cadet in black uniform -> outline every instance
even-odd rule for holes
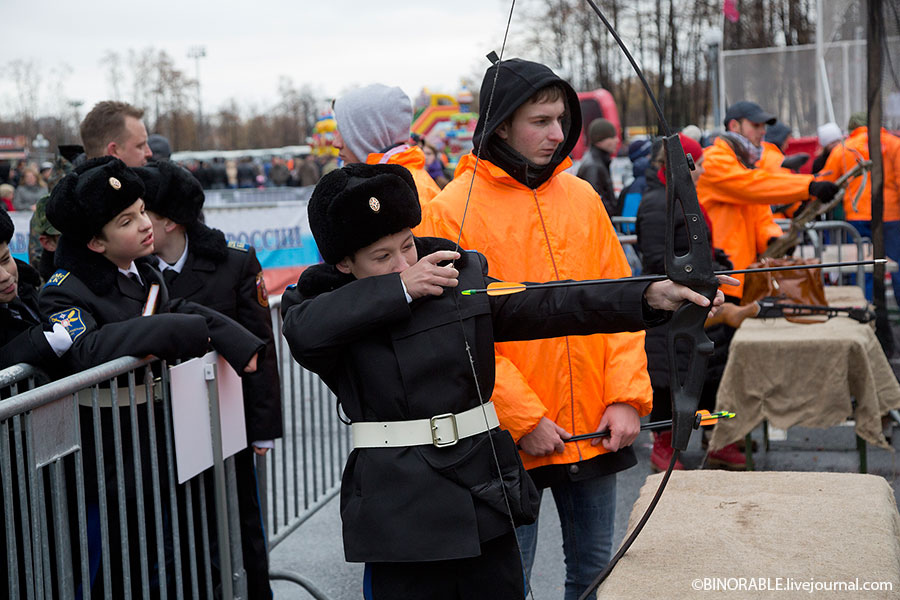
[[[62,233],[55,256],[57,269],[40,294],[40,307],[51,323],[62,324],[74,342],[61,361],[70,372],[83,370],[122,356],[151,354],[167,360],[185,359],[205,354],[210,343],[239,373],[255,371],[257,354],[264,346],[262,341],[232,320],[208,308],[182,300],[171,300],[161,274],[144,258],[153,252],[152,228],[141,198],[145,190],[139,177],[120,160],[109,156],[89,160],[64,178],[53,191],[47,207],[47,218]],[[110,543],[118,543],[115,457],[111,424],[114,416],[109,408],[101,408],[102,440],[94,440],[92,409],[80,406],[85,476],[85,487],[89,504],[96,505],[98,496],[94,455],[98,451],[103,453],[109,503]],[[124,471],[117,476],[126,480],[126,496],[130,504],[137,499],[133,470],[130,408],[126,389],[121,395],[118,418],[121,424]],[[138,407],[138,427],[142,466],[150,463],[148,412]],[[143,467],[146,514],[152,515],[152,482],[149,468]],[[136,547],[130,554],[133,588],[140,589],[139,554]],[[157,425],[162,485],[167,483],[161,425]],[[99,555],[99,538],[91,537],[89,547],[92,556]],[[113,581],[113,597],[121,597],[123,581]],[[112,572],[117,580],[122,576],[114,561]],[[148,567],[152,581],[156,574],[157,564]],[[129,531],[129,539],[137,543],[137,530]],[[137,394],[136,403],[146,402],[146,395]],[[135,525],[133,509],[127,517]],[[155,562],[155,548],[147,555]],[[167,512],[167,499],[161,508]],[[148,537],[154,533],[149,526]]]
[[[353,423],[354,448],[343,474],[341,502],[345,556],[349,562],[365,562],[364,597],[383,599],[523,599],[524,575],[512,526],[533,522],[539,497],[523,468],[511,436],[499,428],[493,405],[489,402],[494,382],[494,342],[636,330],[662,323],[685,298],[707,306],[705,298],[670,281],[540,289],[507,296],[462,296],[454,288],[484,288],[490,281],[485,257],[475,252],[456,252],[454,242],[437,238],[415,238],[410,231],[422,218],[413,178],[403,166],[354,164],[325,175],[316,188],[308,206],[310,226],[325,264],[309,267],[283,298],[284,332],[296,361],[319,374],[336,395]]]
[[[38,288],[40,284],[40,277],[37,271],[27,264],[12,257],[9,246],[14,233],[14,224],[6,211],[0,210],[0,369],[19,363],[27,363],[43,368],[51,367],[58,357],[70,347],[72,342],[67,331],[59,324],[45,326],[38,303]]]
[[[265,342],[266,347],[258,362],[258,371],[242,378],[248,440],[257,454],[264,454],[282,434],[281,396],[276,353],[267,294],[262,270],[253,247],[242,243],[226,241],[223,232],[208,227],[199,221],[204,199],[203,189],[193,175],[175,163],[160,160],[134,170],[144,182],[146,209],[153,225],[155,254],[172,297],[183,298],[214,309],[234,319]],[[247,576],[249,598],[271,598],[266,543],[261,516],[253,451],[248,447],[235,455],[244,563]]]

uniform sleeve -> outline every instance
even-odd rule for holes
[[[52,362],[56,361],[57,357],[44,334],[44,328],[40,325],[35,325],[22,332],[0,348],[0,369],[20,363],[27,363],[37,367],[47,368]]]
[[[411,309],[406,300],[398,273],[364,278],[353,281],[334,290],[305,300],[296,289],[289,290],[283,297],[283,333],[290,347],[292,356],[304,367],[324,376],[333,370],[336,358],[344,346],[369,335],[375,331],[410,317]]]
[[[702,185],[716,188],[716,200],[731,204],[786,204],[805,200],[809,198],[808,188],[814,176],[789,173],[776,173],[760,169],[748,169],[739,164],[736,158],[725,151],[715,147],[715,151],[705,152],[704,172],[701,178]]]
[[[124,356],[139,356],[153,355],[168,360],[184,359],[202,355],[206,352],[209,333],[203,318],[195,315],[163,314],[133,318],[100,326],[86,304],[78,301],[59,287],[53,286],[43,290],[40,296],[41,313],[48,315],[49,324],[60,323],[69,333],[73,342],[71,348],[59,359],[65,368],[71,372],[84,370]]]
[[[178,313],[183,316],[194,316],[203,318],[208,331],[208,336],[212,346],[234,368],[237,373],[241,374],[253,355],[259,353],[264,347],[262,340],[230,318],[214,310],[196,303],[179,299],[168,302],[167,309],[170,313]],[[165,313],[153,316],[166,316]]]
[[[264,342],[265,348],[257,363],[257,372],[243,375],[244,385],[244,398],[248,437],[251,441],[258,440],[272,440],[282,436],[282,418],[280,382],[277,365],[278,360],[274,339],[271,317],[263,273],[254,249],[250,248],[245,255],[236,300],[236,321]]]

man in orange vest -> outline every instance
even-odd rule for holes
[[[900,261],[900,139],[881,129],[881,140],[883,163],[883,213],[885,254],[895,261]],[[824,178],[834,181],[860,161],[869,159],[867,116],[864,111],[851,115],[848,125],[850,136],[831,151],[821,173]],[[872,214],[871,201],[871,177],[857,177],[849,181],[843,202],[846,220],[864,236],[872,237],[871,225]],[[900,276],[891,277],[895,298],[900,298]],[[868,299],[872,297],[871,279],[867,277],[866,291]]]
[[[509,281],[537,281],[626,277],[632,273],[602,201],[590,183],[564,171],[573,163],[568,156],[581,132],[581,112],[575,90],[544,65],[519,59],[498,61],[487,70],[482,86],[481,109],[473,140],[476,151],[462,157],[454,178],[429,205],[430,223],[422,223],[426,234],[456,240],[462,227],[461,247],[485,253],[493,276]],[[642,332],[567,337],[535,341],[504,342],[496,345],[496,377],[493,397],[502,427],[510,431],[520,448],[522,461],[539,488],[551,488],[560,516],[567,569],[565,598],[578,598],[609,561],[614,526],[616,473],[636,465],[637,459],[631,445],[639,433],[640,417],[650,412],[652,396]],[[517,529],[526,569],[530,575],[537,541],[537,523]],[[565,443],[573,435],[609,429],[612,436],[601,441]]]
[[[701,205],[706,211],[712,223],[713,246],[724,250],[737,270],[747,268],[768,245],[772,239],[780,237],[783,232],[774,221],[770,205],[782,205],[807,200],[811,194],[827,202],[840,189],[829,181],[816,181],[813,176],[783,172],[775,172],[756,167],[762,155],[762,142],[767,126],[776,123],[776,117],[753,102],[740,101],[727,108],[724,124],[727,131],[718,137],[712,146],[704,151],[704,171],[697,183],[697,193]],[[724,289],[725,295],[741,299],[742,286]],[[743,285],[743,275],[737,277]]]
[[[410,143],[410,128],[412,120],[412,107],[409,97],[398,87],[391,87],[380,84],[373,84],[348,93],[335,100],[333,109],[337,126],[333,143],[344,163],[400,164],[410,171],[416,184],[420,204],[425,215],[427,205],[441,190],[426,170],[424,151],[420,146]]]

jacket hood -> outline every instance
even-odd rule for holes
[[[578,97],[572,86],[552,72],[548,67],[534,62],[515,58],[496,63],[487,69],[481,87],[479,117],[473,137],[474,152],[481,158],[487,159],[501,167],[523,184],[533,189],[551,177],[555,169],[570,153],[575,146],[581,133],[582,119]],[[567,117],[564,124],[565,137],[549,164],[545,166],[534,165],[493,133],[496,129],[539,90],[553,84],[559,84],[565,91],[567,110]]]
[[[336,266],[325,263],[321,263],[309,267],[303,271],[297,283],[297,289],[305,300],[339,288],[355,280],[354,276],[340,272]],[[415,237],[414,241],[419,259],[434,252],[442,250],[456,250],[456,243],[448,239],[429,237]],[[468,254],[460,248],[460,258],[455,262],[460,268],[466,264]]]

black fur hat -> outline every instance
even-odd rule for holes
[[[197,221],[203,206],[205,197],[201,184],[191,173],[179,165],[166,160],[160,160],[134,169],[144,183],[146,190],[144,197],[146,209],[182,225],[189,225]]]
[[[52,192],[46,210],[47,217],[52,225],[64,235],[75,241],[86,242],[101,232],[102,228],[117,215],[143,196],[145,190],[140,178],[118,158],[105,156],[89,160],[75,169],[59,182]]]
[[[0,243],[9,243],[13,237],[14,231],[14,225],[6,210],[0,208]]]
[[[380,164],[352,164],[326,174],[316,185],[308,205],[309,223],[320,253],[326,263],[333,265],[383,237],[417,225],[421,222],[421,210],[414,181],[410,172],[402,165]]]

